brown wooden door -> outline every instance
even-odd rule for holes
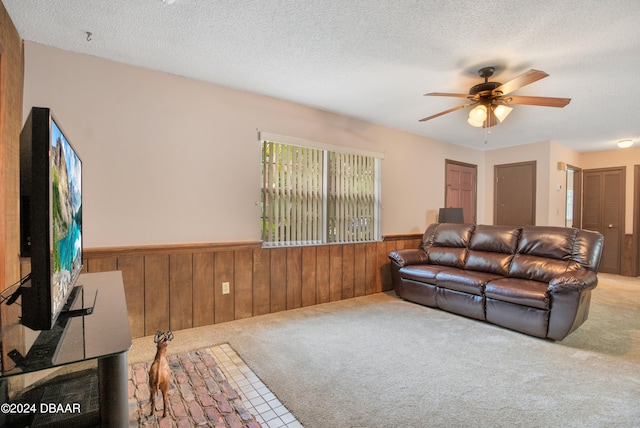
[[[600,267],[600,272],[621,274],[621,259],[624,229],[625,166],[613,168],[588,170],[583,170],[583,207],[582,228],[597,231],[604,235],[603,252]]]
[[[495,180],[494,197],[494,224],[499,225],[512,225],[516,226],[529,225],[535,225],[536,172],[536,161],[498,165],[494,167]]]
[[[464,223],[476,223],[477,189],[477,165],[467,164],[446,160],[445,207],[450,208],[463,208]]]

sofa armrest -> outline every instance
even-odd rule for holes
[[[389,258],[400,267],[417,264],[424,264],[428,263],[428,258],[427,254],[424,250],[420,249],[404,249],[400,250],[394,251],[389,254]]]
[[[588,290],[594,289],[597,286],[598,280],[596,272],[584,269],[573,272],[567,273],[554,278],[550,281],[548,289],[549,292],[560,293],[564,292]]]

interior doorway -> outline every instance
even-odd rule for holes
[[[499,165],[494,165],[494,225],[509,225],[514,226],[535,225],[536,173],[537,166],[536,161],[525,162]]]
[[[477,165],[469,164],[445,159],[445,208],[463,208],[464,223],[476,223],[477,197]]]
[[[582,169],[567,164],[566,185],[566,199],[565,222],[565,227],[581,228],[582,220],[582,214],[581,210],[582,204]]]

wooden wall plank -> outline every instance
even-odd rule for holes
[[[272,313],[286,310],[287,301],[286,288],[287,271],[286,270],[286,262],[287,248],[269,249],[270,255],[270,298],[271,302],[270,311]]]
[[[256,316],[270,313],[271,309],[270,272],[270,254],[269,250],[261,249],[253,249],[253,315]]]
[[[118,269],[122,272],[126,302],[131,333],[132,337],[141,337],[145,335],[144,320],[145,303],[144,276],[144,257],[140,256],[135,256],[131,257],[122,257],[118,258],[117,265]]]
[[[355,249],[353,244],[352,244],[342,246],[342,252],[343,250],[342,259],[342,299],[354,298],[355,294]]]
[[[385,277],[387,273],[390,277],[390,269],[387,263],[388,262],[387,243],[385,242],[376,242],[376,264],[378,268],[376,276],[375,292],[380,292],[385,291]]]
[[[194,327],[214,324],[214,310],[215,306],[214,299],[214,253],[197,253],[193,254],[193,323]]]
[[[86,271],[91,273],[100,272],[104,272],[113,271],[117,270],[117,257],[102,257],[100,258],[90,259],[86,259],[87,262]]]
[[[286,287],[287,301],[286,306],[287,310],[301,307],[302,303],[301,292],[302,294],[301,281],[301,274],[302,252],[301,247],[293,247],[291,248],[287,248],[287,256],[286,271],[287,269]]]
[[[376,283],[378,275],[377,254],[377,243],[373,242],[369,243],[366,243],[365,253],[366,255],[366,295],[372,294],[376,292]]]
[[[170,328],[173,330],[179,330],[193,327],[193,267],[192,254],[174,254],[170,256],[170,284],[169,288],[170,322]]]
[[[317,303],[326,303],[330,301],[330,246],[317,246],[317,266],[316,270],[317,276],[316,281],[317,299]]]
[[[217,252],[215,255],[214,293],[214,305],[215,309],[214,316],[214,322],[217,323],[232,321],[234,318],[235,307],[234,300],[235,281],[234,280],[234,251],[225,251],[223,252]],[[230,290],[230,294],[222,294],[222,282],[229,282]]]
[[[354,244],[354,297],[364,296],[366,293],[366,283],[367,279],[366,272],[366,244],[362,243]]]
[[[343,250],[343,246],[339,245],[330,245],[330,270],[329,281],[330,301],[337,301],[342,299],[342,281],[343,263],[342,258]]]
[[[302,306],[309,306],[317,304],[316,295],[317,259],[317,246],[308,246],[302,248],[301,273],[301,302]]]
[[[150,255],[144,257],[145,285],[145,335],[153,335],[158,330],[165,331],[169,329],[169,256],[165,255]]]
[[[234,263],[234,279],[235,283],[234,292],[234,298],[235,310],[234,319],[240,319],[250,317],[253,315],[253,249],[243,249],[235,252]]]

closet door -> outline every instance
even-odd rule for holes
[[[583,177],[583,218],[582,225],[583,229],[596,230],[604,235],[604,241],[603,252],[600,267],[600,272],[621,274],[621,257],[624,232],[624,225],[625,167],[617,167],[604,169],[584,170]]]

